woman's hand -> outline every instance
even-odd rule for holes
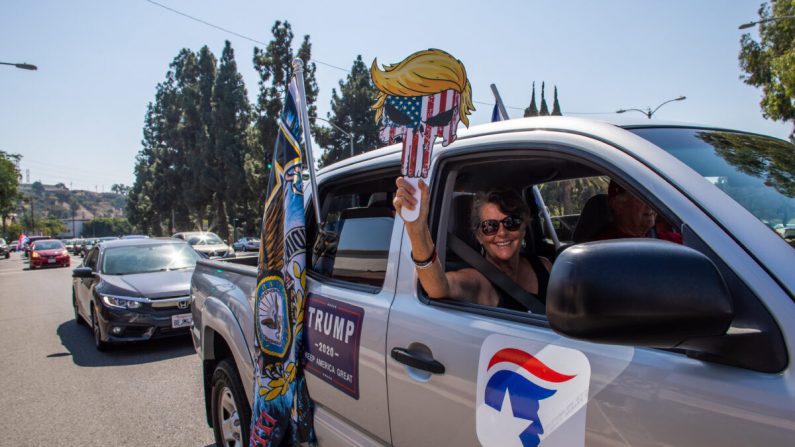
[[[419,205],[414,197],[415,189],[403,176],[396,179],[397,190],[393,200],[393,205],[397,213],[400,214],[402,207],[412,211],[418,206],[420,206],[418,218],[412,222],[406,222],[407,229],[411,232],[413,230],[419,230],[427,227],[429,192],[428,187],[422,179],[419,179],[418,183],[421,199]]]

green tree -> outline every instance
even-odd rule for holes
[[[20,198],[20,194],[18,190],[20,174],[15,163],[21,159],[20,155],[0,151],[0,220],[2,220],[2,235],[7,236],[6,220],[11,213],[15,211]]]
[[[214,142],[209,160],[211,164],[217,187],[214,192],[213,199],[216,216],[216,230],[222,239],[229,239],[229,212],[236,216],[236,205],[244,201],[247,196],[246,191],[247,186],[243,164],[246,151],[246,130],[249,126],[250,112],[246,89],[242,77],[238,71],[230,41],[226,40],[219,67],[212,98],[213,115]]]
[[[533,82],[532,85],[531,101],[528,107],[524,111],[524,117],[531,117],[538,116],[539,112],[536,103],[535,82]]]
[[[67,228],[66,224],[61,220],[57,218],[51,217],[40,219],[37,223],[37,227],[42,234],[51,236],[55,237],[57,234],[66,232]]]
[[[259,93],[255,109],[254,124],[254,142],[245,160],[247,180],[259,203],[258,213],[262,214],[261,205],[266,189],[270,162],[278,128],[277,120],[281,112],[285,89],[292,74],[292,61],[296,55],[304,62],[304,80],[311,128],[314,124],[316,109],[315,103],[318,89],[315,77],[316,66],[311,61],[311,43],[308,35],[304,36],[302,43],[296,54],[292,49],[293,35],[289,22],[276,21],[272,28],[273,38],[266,49],[254,48],[253,64],[259,75]]]
[[[125,196],[129,193],[130,187],[127,186],[123,184],[113,184],[111,187],[111,191],[115,193],[120,195]]]
[[[549,111],[545,98],[545,84],[546,83],[542,82],[541,97],[541,106],[539,114],[541,116],[549,116]]]
[[[791,0],[774,0],[769,3],[762,4],[759,9],[759,32],[760,42],[755,41],[748,32],[741,37],[739,58],[740,66],[744,73],[741,77],[746,84],[762,88],[763,96],[760,104],[764,118],[782,121],[795,121],[795,60],[795,19],[768,20],[777,17],[795,16],[795,3]],[[790,140],[795,141],[795,133],[790,133]]]
[[[378,91],[372,82],[369,71],[360,54],[355,60],[345,81],[339,80],[339,95],[336,88],[332,90],[331,111],[327,116],[329,121],[334,125],[354,135],[354,154],[366,152],[378,147],[380,143],[378,137],[379,127],[375,120],[375,112],[371,108],[377,97]],[[315,130],[314,136],[318,144],[326,149],[319,162],[320,166],[326,166],[351,156],[350,138],[335,128],[318,126]]]
[[[552,116],[562,116],[562,114],[560,106],[558,99],[557,87],[555,85],[554,90],[554,96],[553,109],[551,113]]]
[[[84,223],[82,232],[84,236],[100,237],[111,236],[119,236],[132,233],[132,225],[124,218],[97,218]]]

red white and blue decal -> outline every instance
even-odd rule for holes
[[[484,446],[584,446],[585,416],[591,370],[587,357],[578,350],[552,345],[546,346],[539,350],[537,343],[518,338],[495,334],[488,337],[482,344],[478,369],[476,429],[479,441]]]

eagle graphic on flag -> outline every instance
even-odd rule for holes
[[[282,113],[278,121],[279,129],[274,148],[263,219],[257,279],[255,321],[258,356],[255,366],[255,392],[249,446],[282,445],[283,439],[292,446],[304,443],[316,444],[313,422],[313,404],[309,396],[301,363],[303,356],[303,327],[306,296],[306,241],[304,211],[302,141],[303,129],[299,116],[301,104],[296,79],[292,78],[288,88]]]

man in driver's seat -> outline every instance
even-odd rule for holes
[[[593,241],[626,238],[636,238],[653,236],[650,232],[654,227],[656,238],[667,240],[682,244],[681,234],[672,230],[664,220],[658,220],[657,212],[647,204],[615,182],[611,180],[608,187],[608,203],[611,213],[611,221],[593,237]]]

